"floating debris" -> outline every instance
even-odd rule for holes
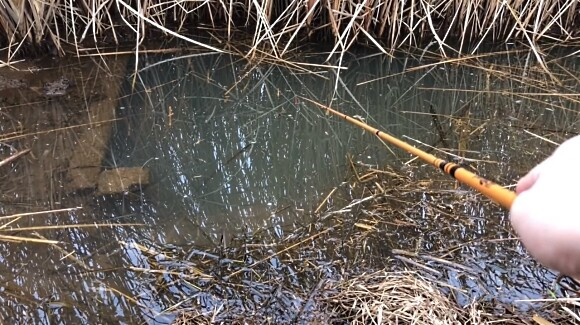
[[[63,76],[60,78],[52,82],[49,82],[45,84],[43,89],[46,96],[61,96],[66,95],[67,91],[71,84],[70,80]]]

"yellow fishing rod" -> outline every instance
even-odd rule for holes
[[[367,131],[407,152],[440,169],[457,180],[465,184],[478,191],[492,200],[509,210],[513,202],[516,197],[516,193],[501,186],[491,181],[481,177],[454,163],[443,160],[421,150],[397,138],[370,126],[363,122],[333,109],[320,103],[314,101],[307,98],[301,97],[303,99],[316,105],[330,113],[343,118],[349,122]]]

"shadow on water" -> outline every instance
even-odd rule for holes
[[[322,209],[339,209],[361,194],[348,185],[351,168],[347,155],[357,164],[375,168],[390,167],[426,186],[415,190],[416,210],[402,211],[415,227],[394,227],[384,223],[370,251],[343,252],[342,258],[360,259],[359,253],[379,267],[392,248],[448,258],[475,271],[476,277],[446,268],[438,278],[460,289],[456,299],[462,304],[481,298],[511,303],[518,299],[543,297],[555,275],[530,261],[512,233],[506,211],[485,203],[467,189],[454,184],[427,166],[396,150],[390,150],[378,140],[302,101],[303,96],[332,106],[417,145],[437,147],[435,154],[464,163],[501,184],[511,184],[555,148],[529,132],[560,142],[579,129],[577,101],[548,95],[551,82],[538,68],[528,66],[529,56],[514,52],[495,57],[474,59],[461,64],[433,64],[440,60],[406,56],[392,60],[360,52],[347,57],[339,74],[327,69],[288,68],[273,64],[253,65],[233,55],[202,55],[185,58],[151,56],[142,58],[143,64],[135,78],[124,76],[125,62],[118,62],[116,70],[98,60],[63,66],[52,64],[47,73],[37,72],[11,95],[3,97],[2,132],[38,133],[13,142],[22,148],[32,146],[31,155],[4,168],[2,213],[6,215],[28,211],[83,207],[78,210],[19,220],[15,226],[111,223],[135,223],[141,226],[130,226],[43,230],[42,236],[63,242],[61,246],[1,242],[2,318],[30,323],[69,322],[170,322],[172,316],[157,314],[170,305],[158,297],[155,286],[129,266],[147,269],[149,260],[130,244],[151,242],[207,248],[227,246],[233,237],[262,230],[278,239],[315,219],[314,211],[331,189],[341,186],[340,195],[334,196]],[[71,169],[95,172],[116,167],[144,167],[150,171],[151,181],[139,191],[115,195],[97,195],[89,188],[71,188]],[[110,139],[102,165],[74,165],[75,150],[99,151],[99,144],[82,142],[86,128],[68,128],[91,118],[91,101],[116,112],[116,121],[109,124]],[[441,202],[441,210],[434,210],[424,203],[433,201],[432,188],[444,188],[470,200],[450,211],[444,207],[453,202]],[[43,82],[54,80],[55,75],[71,79],[74,86],[58,97],[47,94]],[[562,92],[575,88],[576,80],[558,69]],[[578,71],[574,61],[565,61],[567,71]],[[322,55],[309,57],[319,63]],[[121,93],[110,92],[116,84]]]

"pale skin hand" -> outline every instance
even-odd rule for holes
[[[518,194],[511,208],[511,223],[526,248],[535,259],[545,266],[580,280],[580,135],[566,141],[549,157],[533,169],[519,181],[516,190]]]

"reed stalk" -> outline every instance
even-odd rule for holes
[[[542,53],[539,45],[546,41],[568,43],[577,41],[576,32],[579,22],[574,16],[579,7],[577,0],[508,0],[504,1],[442,0],[397,1],[379,0],[226,0],[184,1],[172,0],[157,2],[142,0],[135,1],[117,0],[56,0],[46,1],[24,0],[4,0],[0,5],[0,41],[8,50],[10,59],[21,49],[47,44],[61,55],[65,53],[66,44],[71,44],[77,49],[90,43],[103,44],[102,39],[119,44],[125,38],[119,35],[132,34],[136,47],[149,38],[154,30],[160,31],[169,38],[176,37],[213,51],[217,49],[193,40],[190,34],[196,28],[224,31],[221,41],[232,41],[236,31],[244,30],[250,33],[252,42],[247,54],[251,55],[259,48],[265,49],[280,59],[291,49],[308,40],[335,42],[333,53],[344,52],[358,42],[368,42],[385,53],[402,46],[427,47],[435,45],[443,56],[453,56],[457,53],[473,53],[487,42],[521,42],[531,47],[537,55],[537,59],[543,66]]]

